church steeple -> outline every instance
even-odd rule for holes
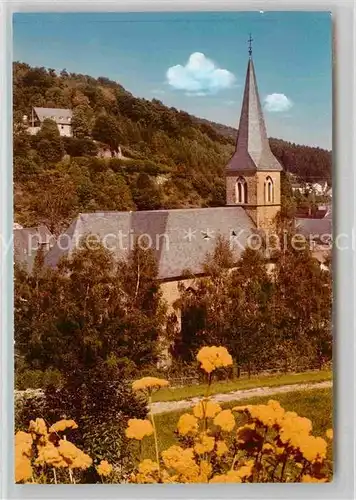
[[[259,96],[252,54],[252,38],[250,34],[249,42],[249,57],[241,113],[237,140],[234,153],[226,167],[226,205],[241,205],[250,216],[258,228],[266,230],[274,225],[275,218],[280,209],[280,173],[283,169],[281,165],[270,149],[262,108]]]
[[[252,57],[251,36],[249,42],[249,58],[246,77],[237,141],[234,154],[226,167],[228,171],[238,171],[243,170],[258,171],[262,170],[269,171],[281,171],[282,167],[271,151],[266,131],[266,128],[261,105],[258,90],[254,66]]]

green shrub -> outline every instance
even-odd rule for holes
[[[71,441],[82,449],[85,449],[96,462],[104,458],[108,460],[114,461],[124,468],[129,465],[129,458],[127,442],[124,432],[129,418],[144,418],[147,414],[146,403],[135,398],[129,385],[123,381],[123,374],[103,366],[98,366],[97,368],[86,371],[82,369],[76,373],[72,373],[70,377],[61,388],[48,386],[44,392],[44,397],[28,398],[17,408],[17,429],[26,430],[29,421],[39,416],[43,417],[48,424],[65,418],[75,420],[79,427],[71,432]],[[90,470],[85,482],[96,482],[95,470]]]
[[[49,386],[60,387],[63,381],[62,376],[59,370],[51,369],[43,370],[25,369],[20,372],[15,374],[15,386],[17,390],[36,389],[43,389]]]

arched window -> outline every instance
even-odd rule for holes
[[[236,182],[235,189],[235,197],[236,203],[242,204],[246,204],[248,201],[248,195],[247,184],[246,180],[242,177],[239,177]]]
[[[266,179],[265,184],[265,203],[274,203],[274,186],[272,178],[268,176]]]

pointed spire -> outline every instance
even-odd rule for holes
[[[252,55],[252,39],[250,35],[249,44],[249,58],[239,126],[238,137],[234,154],[227,166],[227,171],[257,171],[261,170],[270,171],[281,171],[282,167],[271,151],[268,139],[261,105],[259,97],[257,84]]]

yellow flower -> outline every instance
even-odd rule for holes
[[[252,461],[248,461],[245,465],[241,466],[238,470],[234,471],[241,479],[244,479],[249,477],[252,475],[254,462],[252,459]]]
[[[221,440],[220,440],[216,442],[216,453],[219,457],[227,453],[228,453],[229,450],[227,445],[226,445],[225,441]]]
[[[157,463],[149,459],[145,459],[138,465],[138,473],[134,477],[134,482],[141,484],[157,483],[159,479],[158,475],[159,467]]]
[[[106,460],[102,460],[98,466],[96,468],[97,471],[100,476],[109,476],[111,473],[113,469],[112,465],[108,462]]]
[[[204,401],[200,401],[193,409],[194,416],[200,419],[207,418],[213,418],[222,410],[220,405],[214,402],[207,400],[202,400]]]
[[[43,418],[36,418],[36,420],[35,421],[31,420],[29,426],[29,432],[40,435],[41,436],[47,436],[47,427],[45,422]]]
[[[330,430],[329,428],[326,432],[326,436],[329,440],[333,440],[333,429],[331,428]]]
[[[306,474],[302,476],[302,478],[301,482],[304,483],[323,483],[327,482],[327,479],[325,478],[318,479],[313,477],[308,474]]]
[[[33,440],[31,434],[29,434],[23,431],[18,431],[15,436],[15,447],[17,451],[26,456],[29,457],[31,456],[32,446]]]
[[[301,452],[306,459],[310,462],[314,462],[322,460],[326,458],[327,444],[325,440],[320,437],[316,437],[309,435],[305,436],[299,436],[299,438],[295,437],[293,441],[296,446]]]
[[[138,468],[139,472],[143,474],[151,474],[159,471],[159,467],[157,463],[158,462],[153,461],[150,459],[145,459],[139,464]]]
[[[233,364],[232,357],[228,352],[226,348],[222,347],[211,346],[211,347],[206,346],[206,347],[201,348],[197,355],[197,359],[201,364],[201,368],[208,373],[210,373],[218,368],[230,366]]]
[[[74,420],[68,420],[64,419],[59,421],[58,421],[49,428],[49,432],[51,433],[55,433],[59,432],[64,431],[67,429],[74,429],[78,428],[78,426],[75,422]]]
[[[24,454],[20,453],[20,450],[16,450],[15,455],[15,479],[16,483],[26,481],[32,477],[32,468],[30,459],[26,456]]]
[[[189,434],[196,434],[198,430],[198,421],[196,417],[190,414],[187,413],[180,416],[177,426],[178,430],[178,431],[181,436],[185,436]]]
[[[179,483],[179,476],[177,475],[169,475],[169,473],[165,470],[163,470],[161,474],[161,478],[163,483],[171,483],[169,484],[175,483]]]
[[[231,432],[235,425],[235,420],[234,416],[231,411],[231,410],[227,409],[229,410],[224,410],[219,413],[218,414],[214,419],[214,424],[218,426],[224,431]]]
[[[151,423],[149,420],[137,419],[129,419],[127,428],[125,431],[126,437],[132,439],[142,440],[145,436],[149,436],[153,434],[153,428]]]
[[[159,388],[168,386],[170,384],[167,380],[154,377],[145,377],[138,380],[137,380],[132,383],[132,388],[134,392],[148,390],[146,391],[150,392],[155,389],[159,389]]]
[[[59,442],[58,449],[59,453],[67,464],[69,468],[75,468],[86,469],[90,467],[92,463],[92,459],[88,455],[83,452],[72,443],[66,440],[60,440]]]
[[[214,437],[210,436],[205,431],[200,433],[198,439],[195,444],[194,449],[197,454],[202,455],[202,454],[211,452],[214,449],[215,441]]]
[[[208,479],[211,474],[213,470],[212,466],[209,462],[205,460],[201,460],[200,465],[200,474],[196,482],[204,483],[208,482]]]
[[[45,446],[40,446],[38,449],[38,456],[34,463],[37,465],[44,465],[46,464],[57,468],[64,467],[68,467],[68,462],[64,460],[64,459],[60,453],[58,448],[51,442],[47,442]]]
[[[173,445],[168,449],[162,452],[162,457],[164,464],[168,469],[172,469],[180,475],[180,482],[195,482],[199,475],[200,470],[198,466],[194,460],[194,454],[192,448],[184,449],[179,446]]]

